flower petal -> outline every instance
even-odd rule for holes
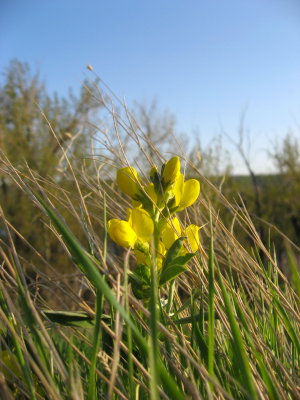
[[[180,211],[192,205],[197,199],[199,195],[200,191],[200,183],[197,179],[191,179],[184,182],[183,187],[182,196],[178,205],[178,207],[177,211]]]
[[[157,202],[157,195],[155,191],[154,185],[151,181],[144,189],[146,193],[150,198],[155,205]]]
[[[133,208],[131,212],[131,225],[136,234],[138,238],[141,242],[145,242],[150,240],[153,234],[154,229],[154,225],[152,220],[150,216],[144,209],[140,208]]]
[[[198,250],[200,242],[199,235],[199,233],[200,227],[196,225],[192,224],[185,229],[184,234],[187,238],[187,243],[190,248],[191,248],[192,252],[196,252]]]
[[[136,234],[128,222],[117,219],[111,219],[113,220],[109,220],[107,225],[108,233],[112,240],[119,245],[123,247],[133,247],[137,239],[137,235]]]
[[[175,181],[173,186],[172,191],[174,195],[174,206],[178,206],[178,205],[180,202],[183,194],[184,182],[184,178],[183,174],[180,173],[177,177]]]
[[[162,241],[166,248],[169,249],[177,238],[181,235],[181,229],[179,221],[176,216],[173,219],[166,224],[162,231],[161,236]]]
[[[157,268],[160,269],[161,269],[163,263],[166,250],[165,246],[162,241],[159,241],[157,252],[157,260],[156,258],[157,264]]]

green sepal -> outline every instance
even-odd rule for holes
[[[145,210],[151,214],[153,209],[153,204],[152,200],[147,197],[141,190],[138,195],[135,196],[134,200],[140,202]]]
[[[156,171],[155,171],[150,178],[151,182],[154,184],[154,188],[157,195],[161,194],[162,192],[162,179],[160,174]]]
[[[130,281],[133,293],[134,294],[136,298],[145,300],[150,298],[151,288],[151,274],[150,267],[146,265],[142,264],[141,264],[136,267],[134,271],[130,273],[129,277],[129,281]]]

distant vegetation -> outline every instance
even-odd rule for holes
[[[0,88],[0,146],[2,153],[16,168],[26,172],[27,165],[43,178],[50,179],[53,183],[53,196],[55,196],[55,183],[59,182],[71,196],[76,190],[67,173],[67,166],[61,148],[65,149],[78,175],[83,161],[91,170],[96,180],[92,157],[102,161],[110,151],[110,167],[106,162],[106,171],[113,177],[113,164],[118,165],[120,153],[118,140],[109,133],[112,126],[106,126],[108,112],[105,108],[105,98],[100,98],[94,83],[85,82],[77,98],[71,91],[68,98],[48,94],[38,75],[31,73],[28,65],[15,60],[8,67],[4,74],[4,79]],[[202,149],[198,138],[194,149],[190,150],[188,156],[196,167],[219,188],[226,198],[239,204],[243,201],[257,228],[266,241],[270,233],[271,241],[276,243],[277,255],[280,266],[285,255],[285,244],[277,233],[277,228],[300,248],[300,140],[294,135],[288,134],[276,148],[270,149],[268,157],[272,158],[278,172],[273,175],[236,176],[232,175],[231,159],[222,139],[218,136],[207,148]],[[4,171],[0,172],[0,201],[5,214],[14,227],[39,249],[45,250],[49,261],[56,260],[57,267],[61,272],[66,266],[64,257],[54,243],[52,236],[29,203],[28,197],[21,192],[18,187]],[[160,112],[156,103],[149,104],[136,104],[133,114],[138,122],[132,119],[132,129],[141,130],[145,137],[143,150],[156,161],[155,146],[160,149],[161,154],[170,154],[178,152],[179,145],[173,135],[176,131],[175,117],[167,112]],[[123,148],[131,160],[139,160],[139,149],[131,150],[128,137],[120,127],[119,133]],[[220,211],[226,222],[226,208],[221,207]],[[16,234],[15,238],[21,251],[23,245]],[[213,192],[209,201],[219,203]],[[202,181],[205,192],[209,196],[210,190]],[[192,176],[193,170],[188,167],[186,173]],[[246,152],[241,141],[238,149]],[[79,236],[81,231],[74,226],[75,231]],[[92,138],[95,148],[91,148]],[[186,145],[181,150],[184,155]],[[242,231],[235,234],[243,235]],[[0,234],[5,235],[2,229]]]

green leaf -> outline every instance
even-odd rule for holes
[[[291,248],[291,246],[287,241],[286,244],[286,250],[288,258],[288,264],[290,268],[291,272],[291,278],[293,286],[297,295],[300,297],[300,275],[296,257]]]
[[[274,298],[274,302],[277,309],[282,319],[284,326],[294,345],[298,352],[299,354],[300,352],[300,345],[299,336],[294,328],[292,323],[293,319],[286,311],[277,298]]]
[[[168,251],[163,265],[163,269],[168,266],[168,264],[174,260],[179,254],[182,249],[184,240],[185,240],[185,237],[180,237],[174,242]]]
[[[162,271],[160,276],[159,285],[162,286],[171,280],[175,279],[174,278],[187,270],[187,268],[182,265],[173,265],[172,263],[172,265],[165,267]]]
[[[183,266],[187,264],[195,255],[197,253],[188,253],[183,256],[176,257],[176,258],[167,265],[165,266],[168,267],[174,265],[179,265]]]
[[[68,326],[85,328],[92,327],[94,324],[94,318],[87,314],[88,313],[80,312],[55,311],[49,310],[44,310],[43,313],[51,322],[57,323],[61,325]]]
[[[190,315],[190,316],[178,319],[174,319],[172,322],[177,325],[187,324],[189,323],[193,323],[194,319],[198,319],[197,320],[201,317],[201,313],[199,313],[195,315]],[[208,313],[209,312],[204,312],[203,317],[204,321],[208,321],[209,316]],[[219,315],[217,314],[215,314],[215,319],[219,319]]]
[[[188,253],[182,256],[175,257],[180,251],[182,247],[183,241],[186,238],[178,238],[171,247],[168,253],[161,272],[160,276],[159,285],[161,286],[174,279],[174,278],[187,270],[185,266],[195,255],[195,253]]]

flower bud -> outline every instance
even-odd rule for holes
[[[170,184],[174,183],[175,180],[180,172],[180,160],[178,156],[174,156],[176,157],[173,157],[166,163],[164,168],[163,171],[162,176],[165,184]]]
[[[117,171],[117,181],[118,185],[123,192],[133,198],[139,193],[140,186],[139,185],[139,180],[140,182],[139,176],[136,170],[132,167],[124,167],[126,168],[122,168]]]

